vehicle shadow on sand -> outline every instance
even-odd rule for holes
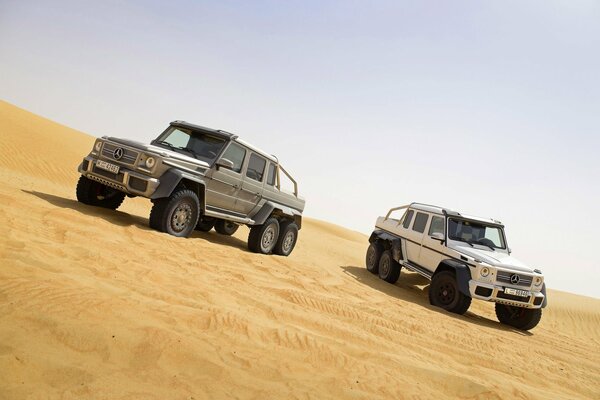
[[[54,195],[36,191],[21,190],[22,192],[34,196],[47,202],[56,207],[70,209],[86,215],[99,217],[113,224],[124,227],[133,226],[145,231],[154,231],[148,225],[148,219],[137,215],[132,215],[121,211],[86,205],[75,200]],[[194,231],[190,237],[192,239],[203,239],[212,243],[234,247],[247,251],[247,247],[245,242],[235,237],[231,236],[221,235],[215,232],[206,232]]]
[[[501,324],[495,320],[487,318],[469,311],[463,315],[453,314],[434,306],[429,303],[428,292],[430,282],[419,274],[407,271],[402,269],[400,277],[396,284],[390,284],[382,280],[377,275],[371,274],[365,267],[347,266],[341,266],[345,274],[353,278],[360,283],[368,286],[392,297],[417,304],[432,311],[443,313],[448,316],[454,318],[490,328],[518,334],[525,336],[532,336],[531,332],[523,331]]]

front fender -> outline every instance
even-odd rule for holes
[[[457,282],[460,292],[469,297],[471,297],[469,286],[469,282],[471,279],[471,274],[470,270],[468,266],[455,260],[451,259],[446,259],[441,262],[435,272],[434,276],[439,272],[446,270],[450,270],[455,272]]]
[[[169,197],[182,180],[186,180],[191,181],[197,184],[202,187],[205,187],[205,183],[200,177],[190,174],[181,171],[173,168],[166,171],[159,179],[159,185],[155,191],[150,198],[152,199],[156,199]],[[203,198],[200,193],[198,193],[199,197]]]

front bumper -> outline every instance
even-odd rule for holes
[[[545,296],[541,291],[537,292],[526,290],[529,294],[528,296],[524,297],[508,294],[504,292],[505,286],[502,286],[473,280],[469,280],[469,290],[472,298],[496,302],[504,304],[526,308],[541,308],[544,302]],[[524,288],[517,288],[520,290],[525,290]]]
[[[90,156],[86,156],[78,168],[79,173],[93,180],[131,195],[140,196],[150,198],[159,185],[159,180],[137,172],[120,165],[119,172],[115,174],[97,167],[95,158]]]

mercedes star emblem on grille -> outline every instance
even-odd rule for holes
[[[520,277],[518,275],[514,274],[512,276],[511,274],[510,281],[511,283],[516,285],[517,284],[520,282]]]
[[[124,152],[123,148],[119,148],[121,147],[117,148],[116,148],[113,153],[113,157],[117,160],[119,160],[123,157],[124,153]]]

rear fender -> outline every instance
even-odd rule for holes
[[[286,219],[290,219],[294,221],[298,227],[298,229],[301,229],[302,220],[302,216],[299,211],[287,206],[277,203],[271,201],[267,201],[262,207],[252,218],[255,222],[255,225],[262,225],[271,215],[275,215],[278,217]]]
[[[403,252],[402,247],[402,239],[386,232],[382,230],[375,230],[371,235],[369,239],[370,244],[377,241],[383,243],[387,249],[392,249],[392,257],[394,260],[399,262],[404,260]]]

